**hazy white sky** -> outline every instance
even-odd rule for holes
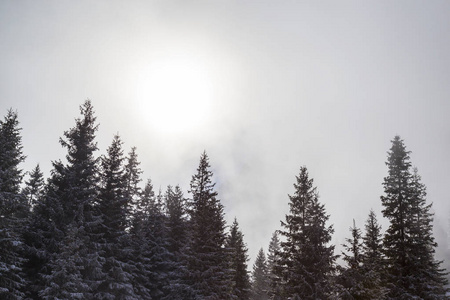
[[[72,127],[80,104],[87,98],[92,99],[100,125],[98,137],[100,153],[104,153],[117,131],[125,142],[126,152],[132,145],[137,147],[145,178],[151,177],[156,188],[180,184],[186,193],[192,175],[196,169],[201,151],[206,150],[210,157],[220,197],[225,205],[227,221],[238,218],[253,260],[260,247],[267,248],[272,232],[280,227],[280,221],[288,211],[288,195],[293,193],[293,183],[301,165],[307,166],[335,227],[334,244],[342,244],[354,217],[357,225],[362,228],[371,207],[381,216],[382,181],[387,174],[385,162],[391,139],[398,133],[404,139],[412,159],[428,188],[428,199],[433,202],[436,213],[435,229],[438,234],[448,227],[450,167],[448,152],[450,142],[450,1],[77,1],[14,1],[2,0],[0,4],[0,106],[4,116],[10,107],[18,110],[22,128],[24,151],[27,157],[24,169],[29,170],[39,163],[46,174],[51,170],[51,160],[64,159],[65,152],[57,142],[63,131]],[[445,249],[447,240],[439,234],[438,241]]]

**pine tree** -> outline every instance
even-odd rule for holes
[[[101,187],[99,198],[99,208],[102,219],[101,228],[102,238],[102,248],[105,261],[103,265],[103,271],[106,275],[95,295],[97,298],[110,299],[114,298],[125,299],[134,299],[135,295],[133,290],[132,281],[131,267],[127,260],[132,256],[127,253],[132,250],[128,249],[129,241],[129,237],[126,231],[128,223],[128,210],[130,206],[128,202],[129,198],[126,197],[127,182],[125,179],[125,170],[123,164],[124,159],[122,148],[122,142],[119,136],[115,135],[112,143],[107,152],[107,156],[102,157]]]
[[[43,299],[49,300],[58,299],[85,299],[90,287],[83,281],[79,266],[82,262],[80,256],[81,243],[82,243],[76,227],[71,224],[67,227],[67,232],[62,245],[60,253],[54,260],[49,263],[52,269],[51,274],[43,276],[46,284],[39,293],[39,296]]]
[[[313,185],[313,180],[309,178],[306,167],[301,167],[299,176],[296,177],[297,181],[294,185],[295,189],[295,194],[290,197],[290,214],[286,215],[286,221],[281,223],[285,230],[279,232],[287,239],[281,243],[282,251],[280,255],[280,260],[281,272],[283,283],[283,297],[288,298],[297,296],[303,299],[327,299],[332,291],[330,281],[330,277],[334,271],[334,263],[336,258],[333,254],[334,246],[328,244],[331,240],[331,236],[333,232],[332,226],[326,227],[325,223],[328,221],[329,217],[325,212],[324,205],[319,203],[316,189]]]
[[[272,235],[268,248],[267,263],[268,274],[269,282],[269,290],[268,292],[271,299],[277,300],[282,299],[281,296],[282,292],[281,289],[282,285],[281,278],[281,273],[280,258],[281,250],[280,241],[278,237],[278,231],[275,231]]]
[[[37,166],[29,173],[30,180],[24,182],[26,185],[22,192],[26,198],[28,202],[29,207],[34,207],[38,201],[38,199],[42,198],[44,194],[44,188],[45,184],[43,174],[40,169],[39,164],[35,165]]]
[[[373,272],[376,271],[364,264],[365,256],[361,232],[356,226],[353,220],[353,225],[350,229],[352,237],[346,239],[346,244],[343,245],[345,252],[343,252],[343,259],[346,263],[348,267],[340,267],[340,273],[337,280],[342,288],[340,298],[343,299],[384,299],[384,291],[379,282],[380,281],[379,277],[375,277]],[[377,278],[377,282],[373,280]]]
[[[232,286],[229,272],[227,266],[227,252],[224,246],[226,236],[223,206],[217,198],[217,193],[214,189],[214,185],[211,180],[213,174],[210,170],[209,160],[205,151],[201,156],[199,166],[196,173],[192,178],[190,186],[190,191],[191,195],[189,212],[190,218],[190,227],[189,262],[188,267],[190,274],[191,286],[200,299],[230,299]]]
[[[36,203],[33,209],[27,229],[24,234],[27,261],[24,267],[29,283],[26,289],[26,294],[27,298],[36,299],[42,299],[37,295],[48,286],[47,281],[52,271],[52,259],[56,259],[56,255],[64,238],[64,232],[62,231],[63,215],[62,205],[59,200],[53,197],[49,196],[55,188],[53,185],[54,178],[52,177],[44,188],[44,192],[42,197],[36,199]]]
[[[139,163],[136,151],[136,147],[132,147],[126,159],[124,179],[125,183],[125,192],[124,196],[127,200],[128,206],[128,212],[132,212],[132,211],[136,209],[136,206],[142,191],[139,185],[141,181],[141,177],[142,171],[139,166],[141,164]],[[132,214],[129,213],[128,218],[128,222],[131,222],[131,218]],[[130,225],[128,223],[128,228]]]
[[[366,280],[369,283],[369,287],[373,290],[373,295],[372,299],[385,299],[387,293],[387,289],[385,286],[385,275],[384,262],[382,254],[383,251],[382,246],[382,242],[381,225],[379,225],[374,211],[370,210],[368,218],[365,225],[365,233],[363,237],[363,252],[362,263],[365,274]]]
[[[151,206],[154,201],[155,196],[151,180],[148,180],[141,194],[135,203],[135,208],[133,211],[130,230],[131,238],[132,253],[133,257],[132,262],[134,265],[134,270],[133,287],[136,295],[142,299],[152,299],[151,292],[156,290],[154,280],[155,276],[150,273],[153,267],[151,263],[152,250],[151,244],[147,236],[149,234],[147,225],[151,214]]]
[[[268,295],[269,287],[269,277],[267,263],[265,255],[263,248],[262,247],[259,251],[253,266],[252,279],[252,287],[251,300],[269,300],[269,293]]]
[[[98,230],[101,220],[97,207],[98,201],[99,172],[98,159],[93,155],[97,148],[95,141],[95,133],[99,127],[95,123],[96,119],[91,101],[87,100],[79,107],[82,118],[78,118],[74,127],[64,132],[64,138],[59,139],[61,144],[69,152],[66,156],[67,164],[65,165],[60,161],[53,162],[52,176],[46,196],[49,209],[62,209],[57,213],[51,212],[47,221],[66,237],[69,229],[75,232],[81,246],[78,250],[81,260],[76,266],[83,279],[78,288],[78,292],[82,293],[85,299],[91,299],[103,277],[102,268],[103,261],[98,249],[100,249]],[[50,243],[56,243],[56,250],[52,244],[46,246],[49,251],[54,251],[51,256],[51,261],[48,266],[55,266],[55,262],[63,255],[61,246],[63,240],[55,241],[50,239]],[[57,278],[47,277],[47,282],[56,282]],[[49,274],[56,275],[53,271],[49,270]],[[89,288],[85,289],[86,284]]]
[[[240,300],[249,299],[250,295],[250,282],[247,267],[248,256],[247,254],[248,250],[243,240],[243,233],[239,230],[239,226],[236,217],[232,225],[231,224],[230,232],[226,240],[225,247],[229,250],[230,254],[230,268],[232,273],[233,295],[237,296],[235,298]]]
[[[172,262],[169,277],[170,284],[169,289],[169,293],[166,298],[169,299],[194,299],[195,297],[192,290],[189,285],[189,274],[187,270],[187,262],[188,232],[187,209],[183,193],[179,186],[175,186],[175,188],[169,185],[164,196],[167,218],[168,249]]]
[[[382,257],[382,240],[381,227],[378,223],[376,215],[374,211],[370,210],[368,218],[365,225],[365,234],[363,238],[363,246],[364,250],[363,263],[371,269],[381,268],[383,264]]]
[[[45,272],[41,272],[43,267],[49,260],[48,252],[45,247],[44,236],[44,231],[49,230],[48,235],[56,238],[58,235],[51,231],[52,225],[46,222],[50,218],[44,217],[44,211],[49,214],[49,207],[44,207],[45,203],[44,201],[46,192],[45,190],[46,186],[43,177],[39,164],[29,173],[29,180],[25,181],[25,186],[22,191],[22,193],[31,209],[26,228],[23,233],[24,241],[24,246],[26,261],[24,265],[24,271],[28,280],[26,291],[26,297],[33,299],[38,298],[38,292],[43,289],[42,276]]]
[[[388,154],[388,174],[383,183],[385,195],[381,196],[381,200],[384,207],[383,214],[390,222],[384,238],[384,250],[386,258],[389,278],[389,296],[393,298],[408,299],[416,297],[435,298],[444,297],[445,293],[444,283],[445,285],[444,273],[439,269],[440,262],[434,261],[434,251],[436,244],[432,235],[432,215],[429,211],[431,206],[425,204],[425,187],[420,182],[418,175],[411,172],[410,152],[406,150],[403,140],[397,135],[392,142],[392,146]]]
[[[443,298],[446,292],[446,287],[447,281],[445,277],[448,273],[441,267],[442,262],[435,260],[434,256],[437,245],[433,236],[433,213],[430,212],[431,204],[426,204],[426,189],[425,185],[421,183],[421,178],[418,172],[417,168],[413,168],[412,180],[411,182],[413,193],[410,219],[411,227],[409,231],[412,249],[412,254],[414,258],[412,269],[415,294],[425,299],[438,299]]]
[[[9,110],[3,121],[0,121],[0,230],[0,297],[3,299],[20,299],[24,297],[22,290],[25,283],[25,279],[22,272],[22,266],[24,262],[23,245],[23,240],[21,236],[24,228],[28,208],[26,204],[26,199],[19,193],[23,175],[19,165],[25,158],[22,153],[22,148],[20,131],[17,112]]]
[[[153,286],[151,290],[151,295],[152,299],[165,299],[171,292],[170,288],[169,277],[170,272],[174,269],[174,265],[172,256],[168,249],[169,245],[168,236],[168,229],[166,225],[167,221],[164,212],[163,196],[161,190],[160,190],[157,196],[149,201],[149,216],[145,225],[146,230],[146,238],[150,245],[150,280]]]

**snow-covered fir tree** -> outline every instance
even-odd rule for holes
[[[151,214],[150,210],[155,196],[151,180],[147,180],[145,187],[135,203],[135,208],[132,215],[130,232],[131,238],[132,253],[133,257],[132,262],[134,266],[133,287],[136,294],[140,299],[152,299],[151,292],[156,290],[156,285],[153,281],[155,276],[151,274],[152,266],[150,259],[152,246],[147,238],[149,234],[147,226]]]
[[[170,252],[172,261],[171,268],[169,274],[170,286],[169,285],[170,292],[166,299],[193,299],[193,292],[189,285],[189,274],[187,270],[187,255],[186,255],[189,237],[186,203],[181,189],[178,185],[173,188],[170,184],[167,188],[164,196],[166,212],[167,216],[166,221],[168,237],[168,251]]]
[[[29,173],[29,180],[25,180],[25,186],[22,192],[26,198],[28,202],[29,207],[31,208],[35,206],[39,199],[43,198],[44,192],[44,188],[45,184],[43,174],[38,163],[35,168]]]
[[[212,175],[207,154],[204,152],[201,156],[197,172],[192,178],[190,185],[190,190],[191,198],[189,202],[190,232],[188,267],[189,272],[190,284],[199,299],[232,299],[232,286],[230,274],[228,267],[228,254],[224,246],[226,237],[225,228],[226,226],[224,218],[223,206],[217,197],[217,193],[214,189],[214,183],[212,183]]]
[[[337,282],[339,285],[340,294],[339,299],[368,299],[384,299],[385,293],[380,283],[380,278],[375,277],[371,268],[364,264],[365,256],[362,235],[360,229],[355,225],[355,221],[353,219],[353,225],[350,229],[351,237],[346,239],[346,244],[343,245],[345,251],[343,253],[343,259],[347,266],[338,268],[340,272],[337,278]]]
[[[3,121],[0,121],[0,254],[0,298],[5,299],[22,299],[24,296],[23,289],[26,283],[26,279],[22,271],[22,266],[24,262],[23,243],[22,235],[25,225],[28,208],[26,198],[20,194],[20,185],[24,174],[18,165],[26,159],[22,153],[21,137],[17,112],[9,110]]]
[[[278,235],[278,231],[275,231],[272,235],[268,248],[267,262],[267,266],[269,282],[269,289],[268,294],[269,292],[270,299],[274,299],[277,300],[281,299],[281,273],[280,258],[281,250],[280,241]]]
[[[132,147],[126,158],[124,177],[125,185],[124,196],[128,205],[127,211],[128,213],[127,218],[128,222],[127,227],[131,226],[132,211],[136,209],[136,206],[142,191],[140,186],[142,170],[139,168],[140,163],[137,156],[136,147]]]
[[[107,155],[102,157],[101,168],[101,185],[99,197],[99,209],[102,220],[99,230],[101,234],[102,257],[104,257],[103,270],[105,276],[95,293],[95,297],[102,299],[118,298],[121,299],[136,299],[132,284],[133,278],[132,271],[132,265],[128,262],[132,257],[131,248],[129,247],[130,241],[130,236],[126,231],[128,223],[128,219],[130,204],[131,199],[126,194],[128,181],[125,176],[124,161],[122,146],[122,142],[119,136],[115,135],[111,145],[107,151]]]
[[[282,250],[280,256],[280,262],[282,281],[282,295],[286,299],[292,298],[297,296],[301,299],[328,299],[331,295],[333,289],[331,283],[331,277],[334,271],[334,264],[336,257],[333,253],[334,249],[334,245],[329,245],[333,231],[332,226],[326,226],[329,217],[325,212],[324,205],[319,202],[316,189],[313,185],[313,179],[310,179],[306,167],[301,167],[300,174],[296,176],[295,191],[294,196],[289,196],[290,213],[286,215],[286,219],[282,224],[283,230],[279,232],[284,236],[285,240],[281,242]]]
[[[411,299],[417,297],[432,299],[444,298],[446,290],[444,286],[446,282],[444,274],[440,267],[440,263],[434,259],[434,255],[436,244],[432,235],[432,214],[430,210],[431,205],[426,205],[425,194],[425,186],[421,183],[417,172],[413,173],[409,156],[410,152],[406,150],[403,140],[398,136],[396,136],[388,153],[388,176],[384,178],[384,194],[381,199],[384,208],[383,213],[390,223],[384,238],[384,251],[386,258],[388,278],[389,297],[399,299]]]
[[[251,279],[251,283],[252,287],[251,292],[251,300],[269,300],[269,279],[268,268],[265,253],[262,247],[259,251],[254,263],[253,268]]]
[[[387,291],[386,284],[386,275],[384,266],[384,262],[382,254],[382,238],[381,227],[378,223],[376,215],[374,211],[370,210],[365,226],[365,232],[363,238],[363,252],[362,263],[366,278],[370,288],[373,292],[373,296],[372,299],[385,299]]]
[[[239,228],[239,225],[235,217],[233,224],[231,225],[230,232],[226,240],[225,246],[229,252],[229,256],[231,273],[231,277],[233,288],[233,295],[236,296],[236,299],[242,300],[250,298],[250,282],[249,275],[247,270],[247,266],[248,256],[247,254],[248,250],[245,244],[243,239],[243,235]]]
[[[47,240],[47,251],[52,251],[49,266],[56,266],[55,262],[63,255],[62,248],[64,236],[68,234],[68,229],[76,235],[81,241],[79,250],[80,260],[76,266],[83,279],[78,291],[86,299],[91,299],[103,278],[102,267],[102,260],[99,241],[98,229],[101,219],[96,206],[98,202],[99,171],[98,158],[94,156],[97,149],[95,134],[98,128],[91,100],[86,100],[80,107],[81,118],[76,119],[76,123],[74,127],[64,132],[64,138],[60,138],[60,144],[69,151],[66,157],[68,164],[64,164],[60,161],[53,162],[52,175],[46,197],[47,208],[61,210],[56,213],[52,212],[46,216],[49,218],[46,229],[64,233],[60,240]],[[46,277],[48,283],[58,278]],[[57,276],[53,269],[48,271],[50,275]],[[77,293],[76,289],[70,292]],[[89,288],[85,289],[86,283]]]

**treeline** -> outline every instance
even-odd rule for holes
[[[334,228],[327,224],[329,218],[306,168],[302,166],[294,184],[295,192],[289,199],[290,211],[272,236],[266,257],[264,250],[260,249],[251,273],[247,269],[247,248],[237,220],[227,227],[224,217],[224,209],[215,190],[207,154],[202,153],[198,167],[191,179],[188,195],[184,195],[179,186],[168,186],[165,191],[155,191],[150,180],[142,186],[142,174],[135,147],[125,155],[120,137],[115,136],[105,155],[97,157],[95,136],[98,129],[92,103],[86,100],[80,107],[80,116],[73,127],[65,132],[59,143],[67,150],[66,161],[54,161],[50,176],[45,180],[38,164],[25,178],[20,166],[24,159],[17,113],[10,110],[0,124],[0,299],[290,299],[446,299],[446,274],[434,257],[436,244],[432,235],[432,220],[431,205],[426,203],[426,192],[416,169],[412,168],[404,143],[399,137],[395,137],[388,155],[388,176],[384,179],[383,214],[391,223],[383,236],[373,210],[369,214],[364,233],[353,224],[342,255],[346,265],[340,267],[331,240]]]

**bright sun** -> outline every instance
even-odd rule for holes
[[[200,64],[184,59],[173,59],[160,60],[156,63],[151,64],[138,81],[137,96],[139,99],[139,109],[143,117],[149,124],[154,129],[162,133],[182,133],[190,131],[204,124],[210,110],[212,91],[212,84],[206,68]]]

